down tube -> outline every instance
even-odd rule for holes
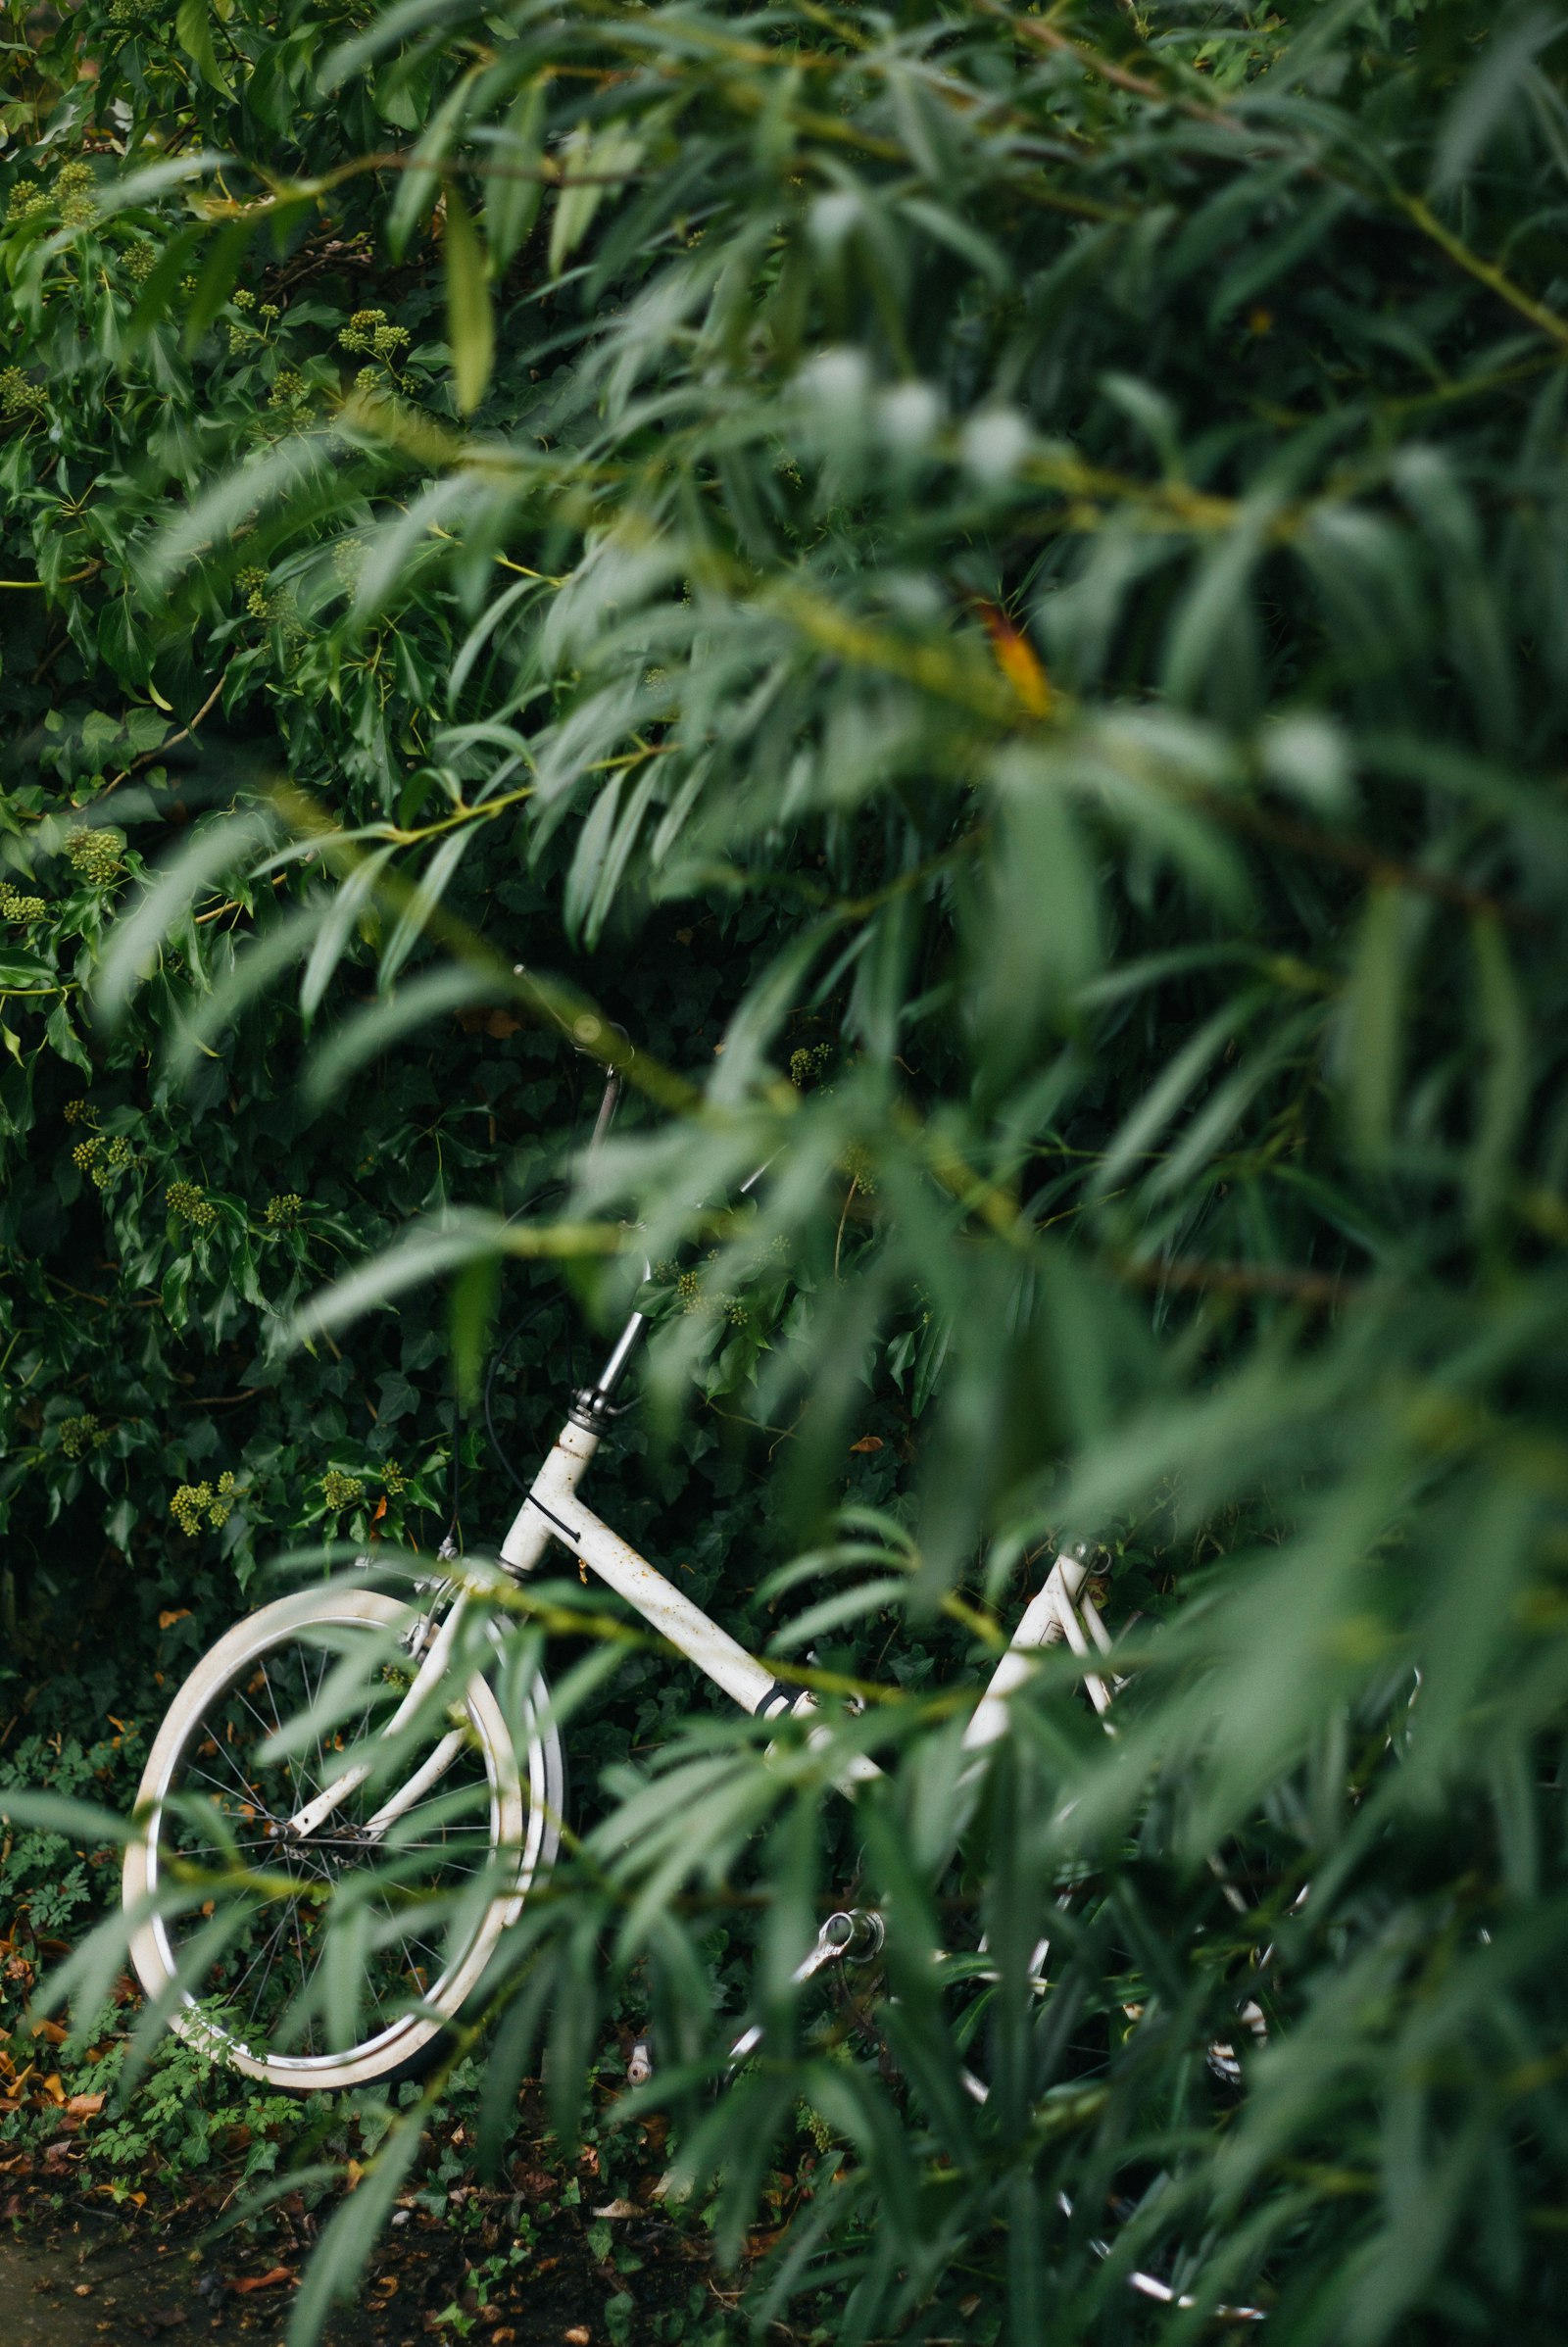
[[[755,1715],[780,1687],[769,1671],[663,1577],[611,1528],[573,1502],[572,1545],[581,1560],[744,1710]]]

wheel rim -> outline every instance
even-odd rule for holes
[[[529,1868],[516,1759],[492,1692],[480,1678],[470,1682],[460,1713],[465,1744],[379,1844],[363,1839],[363,1829],[393,1786],[376,1779],[350,1794],[317,1834],[289,1842],[278,1830],[355,1757],[373,1753],[375,1733],[404,1695],[407,1674],[392,1666],[392,1627],[411,1618],[391,1603],[368,1618],[363,1594],[357,1603],[281,1621],[244,1644],[208,1687],[142,1788],[152,1805],[145,1832],[145,1889],[153,1896],[174,1889],[189,1867],[212,1873],[238,1860],[296,1885],[282,1897],[223,1893],[150,1917],[149,1931],[166,1981],[198,1957],[201,1978],[183,1982],[175,2025],[219,2057],[294,2083],[325,2084],[346,2069],[377,2076],[419,2048],[453,2017],[477,1977]],[[262,1758],[287,1722],[330,1697],[332,1673],[352,1656],[360,1673],[354,1702],[294,1752]],[[455,1723],[443,1710],[399,1759],[397,1782],[409,1778]],[[208,1954],[220,1894],[231,1929],[217,1955]],[[325,1967],[345,1928],[354,1939],[339,1959],[335,2002]],[[373,1888],[372,1861],[389,1881]]]

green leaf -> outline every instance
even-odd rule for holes
[[[546,83],[538,78],[527,85],[514,100],[491,152],[492,176],[487,179],[484,225],[490,274],[498,277],[528,237],[539,211],[544,190],[542,167]]]
[[[564,184],[558,195],[548,247],[548,265],[551,276],[559,276],[567,259],[588,234],[604,199],[619,178],[631,176],[642,157],[642,141],[621,125],[612,124],[591,131],[581,124],[566,137],[559,151]]]
[[[59,984],[58,974],[50,963],[34,953],[15,948],[0,948],[0,994],[19,991],[37,992],[41,990],[58,991]]]
[[[190,270],[195,254],[209,232],[204,222],[192,222],[176,230],[161,252],[120,335],[120,354],[123,362],[138,354],[156,325],[172,312],[175,294]]]
[[[243,261],[261,223],[241,219],[222,226],[213,243],[184,315],[183,341],[186,352],[195,352],[202,337],[232,290]]]
[[[58,1055],[90,1077],[93,1063],[78,1035],[66,1003],[63,1000],[51,1012],[45,1027],[46,1040]]]
[[[1380,885],[1368,892],[1357,938],[1346,1000],[1343,1044],[1344,1083],[1353,1136],[1360,1150],[1370,1156],[1382,1155],[1391,1145],[1401,1076],[1405,989],[1411,932],[1411,907],[1407,897],[1394,885]]]
[[[492,1253],[476,1256],[462,1267],[452,1285],[450,1316],[454,1376],[459,1397],[465,1407],[472,1408],[478,1400],[485,1363],[489,1353],[499,1296],[502,1262],[500,1256]]]
[[[1477,969],[1478,1039],[1482,1053],[1476,1127],[1469,1172],[1471,1210],[1478,1224],[1489,1224],[1504,1200],[1530,1098],[1530,1038],[1525,1005],[1500,926],[1494,918],[1481,917],[1471,922],[1471,942]]]
[[[135,1830],[129,1822],[99,1805],[39,1789],[8,1785],[0,1789],[0,1816],[13,1825],[60,1834],[74,1840],[79,1837],[94,1842],[130,1840]]]
[[[505,992],[495,975],[460,965],[423,970],[339,1027],[317,1048],[306,1069],[305,1098],[316,1108],[327,1102],[352,1073],[431,1019],[451,1015],[455,1010],[499,998]]]
[[[1555,12],[1540,8],[1496,28],[1447,109],[1436,149],[1430,184],[1433,194],[1445,194],[1469,177],[1482,153],[1511,114],[1520,114],[1536,59],[1564,33],[1563,20]]]
[[[197,67],[204,79],[224,98],[232,99],[233,92],[219,66],[213,43],[211,0],[179,0],[175,15],[175,34],[180,43]]]
[[[93,998],[101,1014],[112,1019],[123,1010],[133,993],[152,973],[164,952],[168,932],[185,917],[193,905],[220,875],[234,872],[270,837],[273,827],[268,816],[257,812],[223,819],[195,831],[185,848],[151,875],[141,898],[117,919],[98,972]]]
[[[490,380],[494,358],[494,324],[486,266],[477,230],[456,186],[448,186],[444,242],[449,338],[452,350],[457,404],[461,413],[469,415],[478,405]]]
[[[467,107],[473,82],[481,69],[475,66],[458,79],[406,164],[388,219],[386,231],[389,249],[399,259],[405,253],[411,234],[432,203],[441,178],[441,170]]]

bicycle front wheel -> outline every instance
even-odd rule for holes
[[[133,1923],[130,1956],[147,1994],[172,1998],[171,2026],[216,2060],[283,2090],[322,2092],[390,2082],[423,2068],[472,1992],[505,1926],[557,1847],[562,1779],[559,1743],[531,1701],[514,1739],[493,1688],[480,1673],[397,1747],[402,1811],[388,1827],[374,1823],[392,1788],[374,1776],[343,1797],[313,1832],[288,1827],[358,1757],[365,1759],[405,1694],[411,1671],[401,1645],[423,1617],[378,1591],[349,1587],[309,1590],[277,1600],[236,1626],[203,1658],[179,1690],[154,1742],[137,1795],[138,1834],[126,1849],[122,1896]],[[337,1688],[353,1685],[352,1704],[305,1744],[284,1740],[286,1725],[321,1708],[330,1674]]]

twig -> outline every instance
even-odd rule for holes
[[[1142,1261],[1126,1257],[1112,1257],[1111,1264],[1118,1276],[1138,1286],[1235,1296],[1278,1296],[1327,1309],[1359,1291],[1360,1284],[1333,1275],[1302,1268],[1183,1258]]]
[[[94,558],[82,568],[57,581],[38,579],[31,581],[17,581],[0,578],[0,589],[19,591],[49,591],[55,587],[68,586],[94,577],[104,566],[102,560]]]
[[[1485,261],[1438,219],[1423,198],[1396,189],[1392,191],[1393,201],[1450,260],[1511,307],[1561,347],[1568,351],[1568,321],[1527,293],[1494,264]]]
[[[1194,793],[1189,801],[1214,819],[1258,840],[1297,854],[1334,862],[1365,876],[1370,882],[1425,895],[1475,915],[1490,918],[1516,929],[1539,933],[1552,926],[1544,916],[1471,887],[1447,874],[1398,859],[1365,842],[1323,830],[1295,818],[1250,803],[1210,793]]]
[[[1487,262],[1442,222],[1422,197],[1396,186],[1368,190],[1342,172],[1327,171],[1321,161],[1303,162],[1305,175],[1349,187],[1375,205],[1380,194],[1455,264],[1564,349],[1568,349],[1568,321],[1529,294],[1494,264]],[[1016,34],[1058,54],[1066,54],[1105,83],[1149,102],[1166,105],[1189,119],[1237,136],[1252,137],[1250,127],[1229,111],[1168,89],[1120,66],[1050,24],[1012,14],[996,0],[979,0],[986,14],[1005,20]]]
[[[192,736],[219,700],[230,670],[225,668],[207,699],[187,724],[167,738],[164,742],[135,759],[106,786],[101,798],[130,776],[161,758],[172,749]]]

